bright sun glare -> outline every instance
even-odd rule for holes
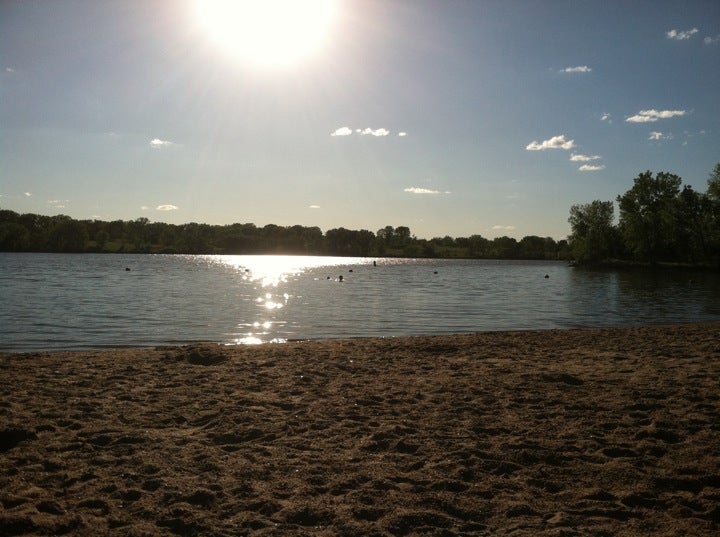
[[[336,15],[337,0],[196,0],[194,4],[197,19],[213,41],[238,60],[264,67],[281,67],[295,64],[319,50],[327,39],[332,22]]]

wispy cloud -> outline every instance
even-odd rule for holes
[[[399,132],[398,135],[398,137],[403,137],[407,136],[407,133],[405,132]]]
[[[15,69],[11,67],[6,67],[5,70],[7,73],[14,73],[15,71]]]
[[[575,147],[574,140],[566,140],[564,135],[558,135],[541,142],[533,141],[526,146],[526,150],[537,151],[549,149],[559,149],[568,150]]]
[[[178,208],[180,207],[170,204],[164,204],[156,207],[156,210],[161,211],[172,211],[180,209]]]
[[[500,231],[512,231],[516,229],[516,226],[510,225],[493,225],[491,229],[493,230]]]
[[[673,29],[666,32],[666,37],[669,39],[681,41],[690,39],[693,35],[699,32],[698,28],[694,28],[684,31],[680,31]]]
[[[560,70],[561,73],[588,73],[592,71],[593,70],[589,67],[585,65],[581,66],[569,67]]]
[[[679,116],[682,116],[686,114],[686,110],[664,110],[660,111],[652,109],[650,110],[641,110],[636,114],[626,119],[626,122],[640,123],[653,122],[657,121],[660,119],[666,119]]]
[[[673,138],[673,137],[672,133],[664,133],[657,131],[652,131],[649,135],[648,140],[654,141],[665,140],[669,140]]]
[[[611,115],[609,113],[605,113],[601,116],[600,120],[604,122],[612,123]]]
[[[717,35],[713,37],[711,36],[704,37],[703,41],[705,45],[710,45],[718,43],[720,43],[720,34]]]
[[[577,162],[585,162],[602,159],[602,157],[598,155],[589,155],[575,154],[573,153],[570,158],[570,161]]]
[[[450,191],[442,191],[429,189],[418,187],[410,187],[404,189],[404,192],[415,194],[428,194],[433,195],[446,194],[450,194]]]
[[[340,127],[330,134],[334,137],[341,136],[348,136],[352,134],[354,132],[348,127]]]
[[[587,172],[598,171],[605,169],[605,165],[589,165],[584,165],[579,167],[579,171]]]
[[[309,206],[310,209],[320,209],[320,207],[321,206],[317,205],[314,204]]]
[[[65,204],[69,202],[69,200],[62,200],[56,199],[58,200],[49,200],[47,201],[48,205],[49,205],[57,209],[62,209],[67,208]]]
[[[27,197],[32,197],[33,194],[30,192],[24,192],[24,196]]]
[[[170,147],[176,145],[175,143],[170,141],[164,140],[157,138],[153,138],[149,143],[152,148],[165,148]]]

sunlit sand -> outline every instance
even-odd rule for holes
[[[474,335],[305,342],[231,347],[208,344],[150,349],[1,355],[0,453],[0,534],[146,535],[520,535],[717,535],[720,488],[720,346],[720,324],[639,328],[492,333]]]

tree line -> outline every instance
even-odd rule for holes
[[[271,254],[451,258],[572,260],[586,265],[629,263],[654,264],[660,263],[720,266],[720,162],[709,176],[707,192],[698,192],[676,175],[666,172],[654,174],[649,171],[640,173],[629,190],[616,198],[620,216],[615,223],[615,202],[598,200],[571,206],[569,220],[571,233],[567,240],[557,241],[550,237],[526,236],[519,241],[507,236],[490,239],[477,235],[455,238],[449,236],[418,240],[407,226],[386,226],[374,233],[368,230],[331,229],[324,233],[319,227],[266,225],[261,228],[251,223],[224,225],[190,223],[178,225],[150,221],[146,218],[125,221],[77,220],[65,215],[51,216],[18,213],[0,209],[0,251],[23,252],[68,252],[200,254]]]
[[[573,258],[583,264],[626,263],[659,264],[663,263],[714,266],[720,266],[720,163],[717,163],[707,180],[707,192],[698,192],[689,185],[682,185],[682,179],[677,175],[666,172],[653,173],[648,171],[639,174],[631,188],[615,199],[619,212],[618,224],[615,223],[614,202],[596,200],[587,204],[571,206],[569,221],[571,228],[569,243]]]
[[[66,252],[200,254],[269,254],[454,258],[529,259],[567,259],[570,253],[567,240],[556,241],[550,237],[528,236],[519,241],[505,236],[490,240],[479,235],[461,238],[447,236],[430,239],[417,239],[406,226],[386,226],[374,233],[368,230],[351,230],[340,227],[323,232],[319,227],[266,225],[260,228],[251,223],[224,225],[212,225],[196,223],[177,225],[150,221],[146,218],[125,221],[77,220],[64,215],[48,216],[33,214],[21,214],[8,210],[0,210],[0,251],[21,252]]]

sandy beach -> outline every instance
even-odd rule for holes
[[[0,355],[0,535],[233,536],[237,535],[450,536],[708,536],[720,533],[720,323],[631,328],[533,331],[426,337],[317,341],[233,347],[206,344],[183,347]]]

